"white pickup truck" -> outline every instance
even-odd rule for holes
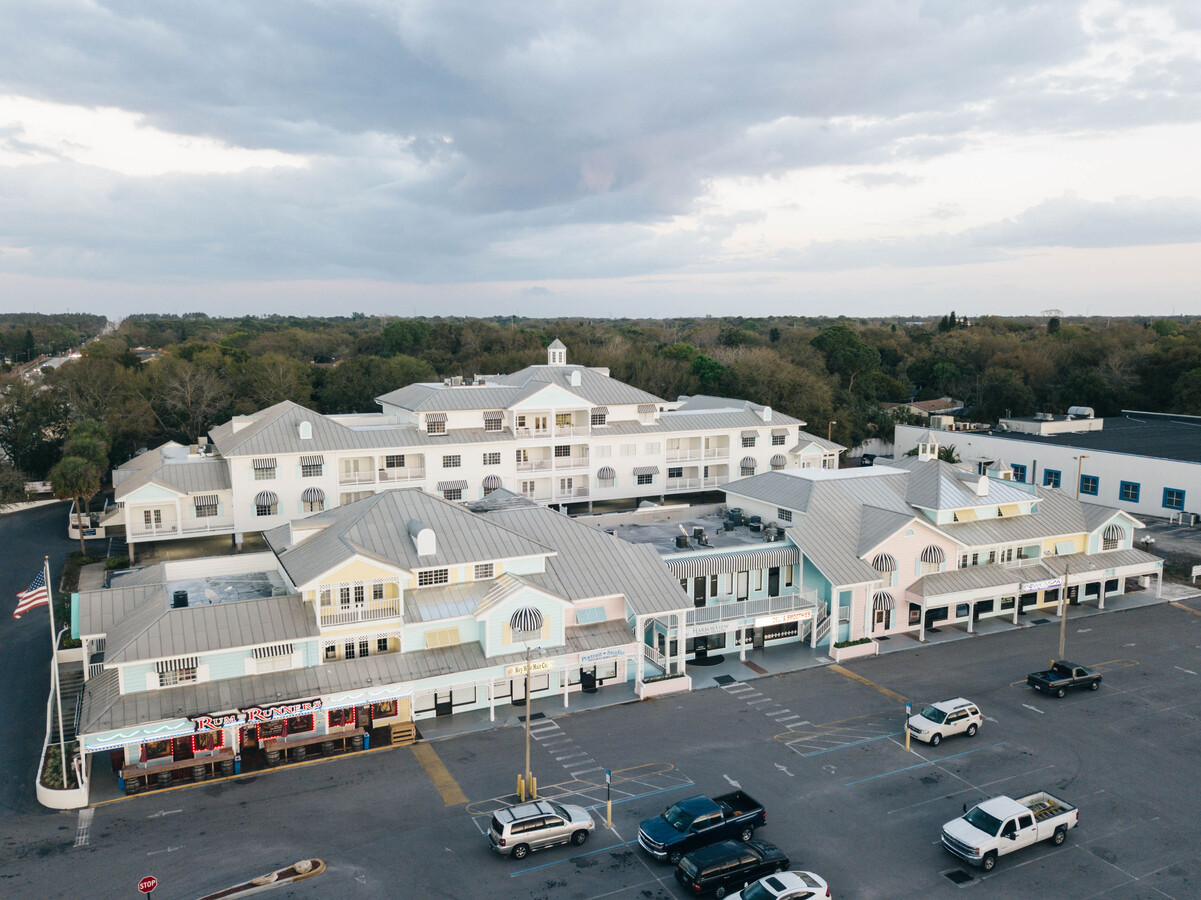
[[[1006,796],[993,797],[968,810],[965,805],[965,814],[945,824],[942,830],[942,842],[945,848],[966,861],[987,871],[995,866],[997,858],[1038,842],[1050,839],[1056,845],[1064,843],[1067,831],[1078,824],[1079,812],[1075,807],[1045,792],[1039,792],[1015,800]]]

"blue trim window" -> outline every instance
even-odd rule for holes
[[[1016,464],[1012,464],[1013,476],[1013,481],[1025,483],[1026,479],[1027,469],[1026,465]]]
[[[1181,489],[1165,488],[1163,494],[1163,507],[1167,509],[1178,510],[1184,510],[1185,491]]]
[[[1044,469],[1044,486],[1055,488],[1059,488],[1061,483],[1061,472],[1058,470]]]
[[[1140,483],[1121,481],[1120,484],[1119,499],[1122,501],[1135,503],[1139,502],[1141,488]]]
[[[1080,486],[1080,493],[1095,496],[1098,494],[1099,484],[1099,477],[1091,475],[1081,475]]]

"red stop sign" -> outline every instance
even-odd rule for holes
[[[157,887],[157,878],[154,876],[145,876],[138,882],[138,891],[144,894],[149,894]]]

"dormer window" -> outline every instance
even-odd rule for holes
[[[254,459],[252,463],[254,475],[254,480],[274,480],[276,477],[276,470],[277,466],[275,458],[264,458],[260,459]]]
[[[425,417],[426,430],[428,434],[436,434],[440,435],[446,433],[447,414],[443,413],[429,413]]]
[[[498,410],[496,411],[486,411],[483,416],[484,422],[484,430],[487,432],[499,432],[503,430],[504,412]]]

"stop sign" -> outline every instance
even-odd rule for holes
[[[138,882],[138,891],[144,894],[148,894],[156,888],[157,884],[157,878],[154,876],[145,876]]]

